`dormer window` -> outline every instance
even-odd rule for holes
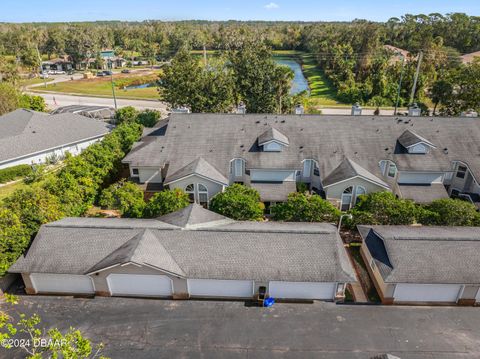
[[[397,172],[397,168],[395,164],[391,162],[390,162],[388,166],[388,169],[387,176],[393,178],[395,177]]]
[[[398,142],[406,149],[408,153],[413,154],[425,154],[429,152],[429,150],[437,147],[432,143],[423,137],[410,130],[405,130],[399,138],[398,137]]]
[[[279,152],[283,150],[283,148],[289,146],[289,141],[287,137],[279,131],[272,127],[270,127],[258,137],[258,146],[263,148],[263,152]]]
[[[245,171],[245,160],[240,158],[236,158],[231,161],[231,167],[230,172],[236,177],[241,177],[244,175]]]

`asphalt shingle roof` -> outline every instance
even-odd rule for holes
[[[250,184],[252,188],[256,189],[259,193],[262,201],[268,201],[272,202],[281,201],[285,201],[289,194],[296,191],[296,183],[292,181],[286,181],[282,183],[267,183],[253,182]]]
[[[417,203],[422,204],[426,204],[430,203],[435,200],[446,198],[449,198],[448,192],[446,191],[445,186],[441,183],[432,183],[434,184],[423,185],[401,184],[397,185],[402,198],[412,200]]]
[[[246,160],[247,170],[251,168],[280,169],[302,169],[302,160],[309,158],[318,161],[321,179],[334,170],[346,156],[372,174],[381,178],[379,160],[393,160],[399,170],[422,171],[452,171],[451,161],[461,160],[467,163],[476,178],[480,180],[480,120],[473,118],[443,118],[376,116],[299,115],[229,114],[171,114],[165,133],[150,139],[127,155],[124,162],[137,166],[155,166],[162,167],[168,164],[168,175],[177,171],[197,158],[202,157],[219,171],[228,179],[230,161],[234,158],[242,158]],[[398,138],[408,129],[423,136],[436,145],[426,154],[408,154],[398,142]],[[270,127],[274,127],[288,137],[290,145],[279,152],[263,152],[259,147],[256,139]]]
[[[356,281],[341,240],[334,226],[320,223],[277,223],[212,221],[208,218],[204,226],[192,228],[184,227],[175,227],[157,220],[143,221],[149,228],[132,225],[132,220],[127,220],[124,226],[119,223],[124,220],[78,218],[73,221],[68,219],[42,226],[28,251],[10,268],[9,272],[86,274],[117,264],[125,263],[130,261],[155,267],[189,278],[312,281]],[[172,223],[183,222],[185,211],[179,211],[180,221],[174,221],[172,216],[168,217]],[[152,221],[160,222],[159,228],[152,225]]]
[[[353,161],[348,158],[346,158],[323,180],[323,186],[325,187],[339,182],[345,180],[359,176],[364,178],[381,186],[388,188],[388,184],[359,165]]]
[[[209,224],[222,222],[226,223],[233,222],[233,220],[214,212],[205,209],[201,206],[195,203],[194,203],[186,207],[175,212],[171,213],[158,217],[158,221],[164,222],[172,225],[185,228],[194,226],[202,224]]]
[[[202,176],[206,177],[226,185],[228,184],[228,180],[213,166],[201,157],[199,157],[179,170],[172,174],[167,176],[165,180],[165,184],[167,184],[188,176],[196,174]]]
[[[107,134],[110,130],[108,125],[97,120],[74,114],[68,113],[53,115],[21,109],[19,109],[4,115],[0,117],[0,163],[5,161],[43,151],[49,149],[101,136]]]
[[[441,227],[431,226],[427,227],[415,226],[359,226],[359,230],[370,252],[375,259],[380,272],[385,282],[394,283],[476,284],[480,283],[480,274],[478,270],[480,266],[480,231],[478,227]]]
[[[258,137],[258,145],[262,145],[268,142],[272,141],[276,141],[286,145],[290,144],[289,143],[288,137],[276,129],[272,127],[270,127]]]
[[[417,144],[421,142],[425,143],[433,147],[435,147],[435,145],[423,137],[410,130],[406,129],[398,139],[399,143],[405,147],[406,148]]]

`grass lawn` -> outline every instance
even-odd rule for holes
[[[42,90],[76,94],[97,96],[104,97],[112,97],[112,89],[110,79],[109,77],[101,78],[84,79],[57,83],[47,85],[47,88],[42,87],[31,90],[43,91]],[[134,99],[158,99],[160,98],[156,87],[124,90],[117,87],[116,86],[115,91],[117,98]]]
[[[19,85],[22,86],[27,86],[40,83],[44,83],[46,81],[48,85],[48,82],[53,81],[53,78],[42,79],[38,77],[35,78],[27,79],[20,80]]]
[[[0,201],[1,203],[3,199],[15,191],[15,190],[27,187],[27,185],[22,181],[20,181],[18,182],[2,186],[0,186]]]

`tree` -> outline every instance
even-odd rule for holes
[[[182,209],[190,204],[188,195],[180,189],[177,188],[172,190],[164,190],[153,195],[147,203],[145,210],[145,217],[149,217],[151,218],[160,216]]]
[[[402,225],[414,224],[417,213],[417,209],[415,205],[412,201],[403,199],[396,198],[395,195],[390,192],[382,191],[365,195],[360,197],[360,200],[350,213],[353,215],[353,222],[358,222],[359,217],[370,222],[361,224]]]
[[[2,82],[4,83],[0,83],[0,115],[13,111],[19,107],[19,99],[20,93],[13,85],[6,82]]]
[[[134,183],[123,180],[111,185],[102,192],[99,201],[99,205],[106,208],[119,210],[123,217],[142,218],[145,205],[144,197],[142,189]]]
[[[30,237],[29,234],[17,215],[11,211],[4,208],[0,208],[0,276],[4,275],[9,267],[14,263],[27,247],[30,241]]]
[[[336,222],[340,215],[340,211],[329,202],[323,199],[319,196],[315,194],[312,195],[298,192],[288,194],[287,202],[279,203],[271,207],[272,219],[279,221],[304,222]]]
[[[26,188],[17,190],[11,195],[7,197],[3,200],[5,208],[17,216],[25,227],[29,235],[34,235],[42,224],[54,221],[60,219],[63,215],[58,198],[54,196],[38,185],[34,185]]]
[[[211,200],[209,208],[213,211],[230,218],[237,220],[253,220],[255,221],[263,219],[263,212],[264,208],[263,203],[260,202],[260,195],[255,189],[239,184],[234,184],[226,188],[224,192],[217,193]]]
[[[137,114],[137,122],[142,125],[146,127],[154,127],[160,118],[161,115],[159,111],[147,109]]]
[[[19,98],[19,107],[22,108],[40,112],[47,112],[47,107],[44,98],[36,95],[22,94]]]
[[[116,111],[115,116],[116,123],[119,124],[127,122],[134,122],[137,120],[138,112],[134,107],[130,106],[126,106],[126,107],[121,108]]]
[[[422,224],[430,225],[449,226],[480,226],[480,213],[478,213],[475,206],[469,202],[456,199],[446,198],[448,199],[441,199],[433,201],[431,204],[425,206],[423,211],[420,211],[419,220]]]
[[[444,105],[448,103],[451,98],[453,94],[453,85],[449,80],[441,79],[434,82],[432,87],[430,90],[430,98],[434,104],[433,115],[435,115],[438,104]]]

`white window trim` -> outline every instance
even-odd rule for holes
[[[197,183],[197,188],[196,186],[197,191],[198,203],[199,204],[201,205],[200,200],[200,194],[206,194],[207,202],[206,200],[207,206],[208,209],[209,204],[208,187],[201,183]],[[200,186],[202,186],[206,189],[204,190],[200,190]]]

